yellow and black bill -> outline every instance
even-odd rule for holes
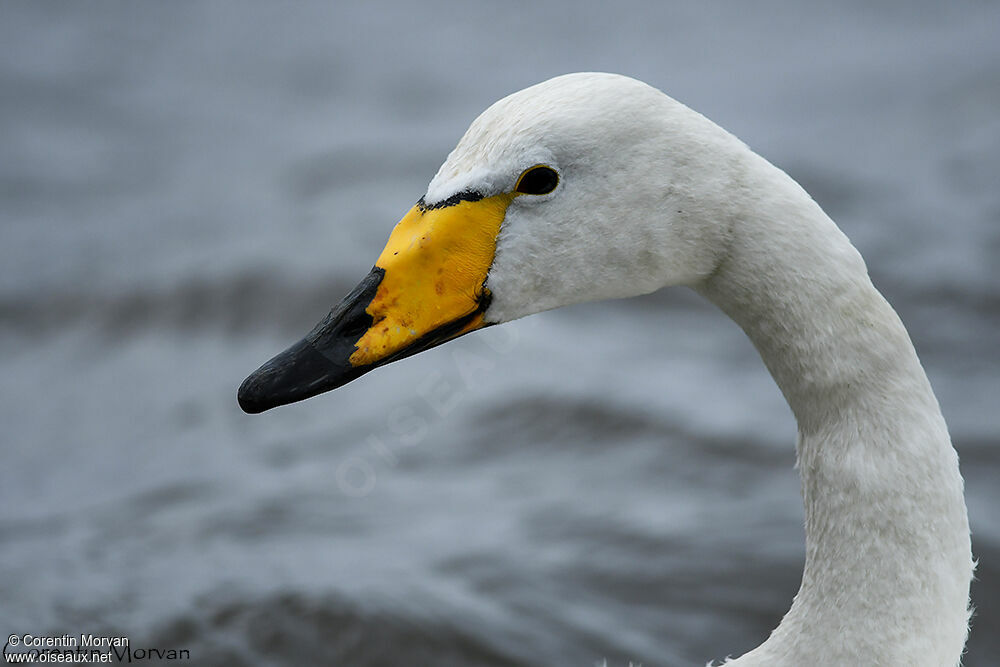
[[[258,413],[285,404],[300,401],[341,386],[378,367],[412,355],[485,326],[484,315],[490,303],[490,293],[484,285],[495,255],[497,234],[513,194],[504,194],[485,198],[468,191],[431,207],[418,202],[397,225],[370,274],[304,338],[263,365],[245,380],[238,391],[239,404],[246,413]]]

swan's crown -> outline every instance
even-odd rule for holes
[[[662,103],[663,94],[644,83],[624,76],[604,73],[576,73],[557,77],[516,92],[494,103],[475,120],[429,184],[426,199],[429,203],[443,200],[463,190],[473,189],[487,196],[511,190],[522,170],[535,164],[551,164],[559,157],[569,158],[571,150],[588,141],[593,143],[615,134],[615,126],[627,133],[630,122],[621,127],[621,116],[635,116],[642,112],[642,103]]]

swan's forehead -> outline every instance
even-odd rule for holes
[[[485,196],[511,191],[522,170],[536,164],[547,164],[558,169],[560,160],[600,144],[596,139],[612,131],[621,130],[624,119],[636,119],[636,112],[654,96],[665,97],[662,93],[634,79],[612,74],[584,73],[558,77],[517,92],[494,103],[475,120],[430,183],[425,199],[429,203],[443,200],[459,192],[473,190]]]

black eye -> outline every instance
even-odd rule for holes
[[[521,193],[535,195],[543,195],[552,192],[558,184],[559,177],[556,171],[546,166],[535,166],[527,170],[520,176],[515,191]]]

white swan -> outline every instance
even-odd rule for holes
[[[581,73],[556,78],[501,99],[476,119],[429,185],[427,193],[397,226],[371,274],[302,341],[261,367],[240,387],[239,400],[246,412],[257,412],[340,386],[367,371],[481,327],[576,302],[641,294],[672,285],[690,285],[734,319],[752,340],[795,414],[799,432],[797,448],[805,507],[806,558],[801,587],[784,619],[762,645],[728,664],[736,666],[866,665],[951,666],[959,664],[969,624],[968,592],[973,566],[962,479],[942,414],[902,323],[871,283],[861,256],[819,206],[789,177],[707,119],[643,83],[618,75]]]

